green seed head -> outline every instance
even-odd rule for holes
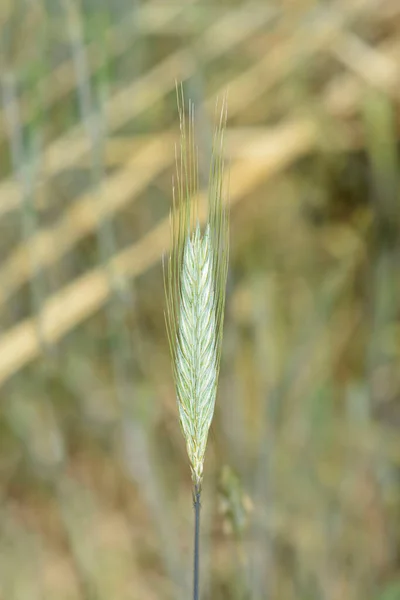
[[[197,150],[194,137],[194,117],[193,106],[189,101],[189,124],[186,128],[182,88],[178,102],[181,136],[180,155],[177,159],[177,187],[174,191],[174,205],[171,217],[172,248],[165,274],[166,306],[166,321],[171,353],[180,421],[186,443],[194,484],[200,487],[202,482],[204,458],[208,434],[214,411],[220,363],[228,257],[228,220],[224,198],[224,186],[223,137],[226,120],[226,101],[222,106],[221,116],[214,135],[210,172],[208,198],[208,212],[205,228],[202,233],[198,217],[198,181]]]

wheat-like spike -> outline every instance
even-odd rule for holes
[[[198,162],[194,131],[194,105],[189,101],[188,124],[186,124],[182,85],[178,91],[178,106],[180,121],[180,153],[176,152],[177,177],[173,187],[173,209],[171,217],[172,248],[167,267],[164,271],[166,296],[166,323],[171,352],[180,421],[186,443],[194,485],[200,491],[203,474],[204,458],[209,428],[213,417],[220,364],[228,257],[228,221],[224,199],[224,187],[223,136],[226,120],[226,100],[223,101],[221,114],[214,136],[210,169],[208,215],[204,232],[200,228],[197,203],[198,189]]]
[[[216,323],[213,277],[213,260],[209,226],[202,237],[198,224],[195,233],[187,239],[184,252],[181,277],[181,300],[177,346],[176,383],[180,420],[187,445],[194,481],[199,484],[202,478],[204,457],[208,432],[213,417],[217,384]]]

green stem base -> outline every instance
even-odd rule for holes
[[[194,568],[193,591],[193,600],[199,600],[199,555],[200,521],[200,511],[201,505],[200,501],[201,495],[201,490],[199,485],[195,485],[193,498],[195,513],[195,520],[194,543]]]

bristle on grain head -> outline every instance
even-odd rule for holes
[[[200,490],[203,474],[204,458],[209,428],[213,417],[220,364],[229,245],[229,233],[224,174],[223,148],[226,119],[226,98],[223,102],[213,141],[208,192],[208,211],[205,226],[201,228],[198,201],[198,155],[194,133],[194,105],[189,101],[187,118],[185,112],[182,86],[178,91],[178,106],[180,122],[180,149],[176,153],[176,181],[173,185],[173,207],[171,218],[172,250],[164,273],[166,298],[166,323],[172,359],[180,422],[186,442],[193,482]]]

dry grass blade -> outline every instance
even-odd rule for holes
[[[171,72],[183,79],[192,75],[195,64],[188,60],[188,49],[184,47],[170,54],[139,78],[115,93],[107,104],[105,112],[106,121],[110,132],[120,128],[167,94],[173,89],[174,81],[171,77]],[[246,12],[245,8],[237,10],[232,14],[224,15],[213,23],[212,29],[204,32],[198,39],[198,48],[202,50],[207,47],[207,55],[204,60],[210,62],[223,55],[243,41],[247,39],[272,18],[274,12],[267,7],[257,12],[256,17],[243,21]],[[78,124],[50,144],[43,153],[43,161],[46,178],[57,173],[77,165],[82,157],[87,156],[91,148],[89,139],[85,137],[82,125]],[[0,183],[0,218],[19,207],[21,201],[21,195],[19,187],[11,176]],[[218,31],[220,38],[214,33]],[[226,32],[222,37],[221,32]],[[217,39],[221,40],[216,44]]]
[[[264,160],[243,161],[233,167],[230,176],[231,185],[230,200],[231,205],[242,200],[261,182],[284,169],[296,159],[308,152],[315,146],[318,137],[315,123],[306,121],[287,124],[277,128],[270,136],[268,143],[264,142]],[[41,315],[47,342],[56,342],[104,305],[110,294],[109,282],[105,270],[100,267],[88,272],[49,298],[42,308]],[[36,333],[35,319],[30,318],[23,321],[3,334],[0,344],[0,385],[4,384],[11,376],[40,355],[40,347]],[[168,218],[161,222],[139,241],[118,254],[113,261],[118,274],[129,277],[137,277],[157,262],[162,250],[169,247],[169,227]],[[204,222],[205,218],[199,198],[199,221]],[[258,152],[259,144],[255,143],[254,153]],[[252,155],[252,147],[248,152]]]

